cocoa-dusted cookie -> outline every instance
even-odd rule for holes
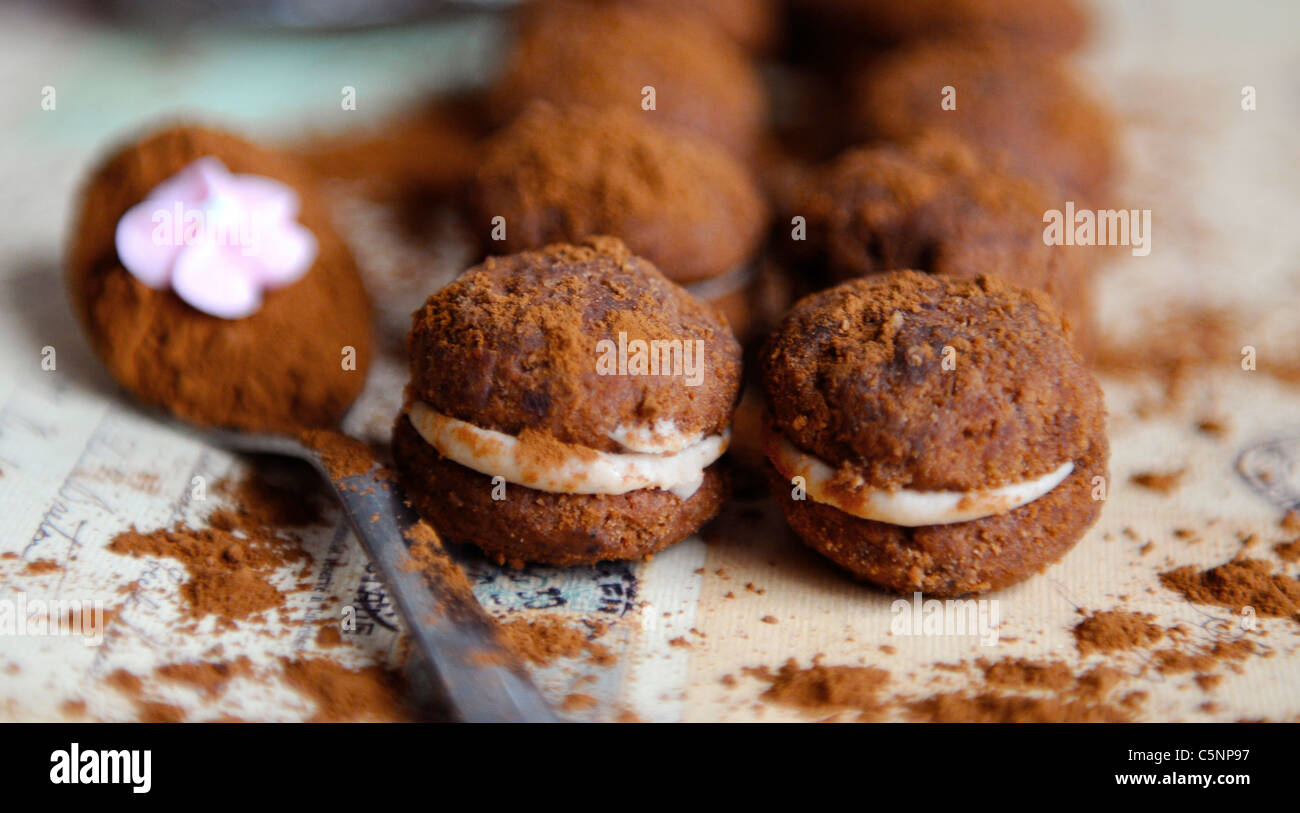
[[[890,144],[853,149],[803,178],[782,220],[805,217],[806,239],[784,242],[809,272],[837,281],[904,268],[963,279],[991,273],[1013,284],[1045,291],[1068,318],[1076,338],[1088,339],[1091,316],[1091,270],[1083,248],[1047,245],[1042,238],[1043,213],[1055,205],[1038,184],[988,164],[963,142],[950,135],[935,134],[908,146]]]
[[[350,252],[332,227],[312,174],[292,158],[220,131],[193,126],[167,128],[119,149],[93,172],[82,194],[67,263],[68,293],[93,347],[115,379],[138,400],[192,422],[260,430],[335,426],[362,389],[371,352],[371,324],[368,299]]]
[[[747,56],[733,41],[693,15],[668,15],[632,4],[615,4],[585,0],[550,0],[526,5],[517,13],[515,38],[502,71],[489,91],[489,105],[499,123],[505,124],[537,98],[557,104],[616,108],[650,115],[665,126],[693,132],[714,140],[736,155],[748,157],[757,151],[766,117],[766,104],[760,78]]]
[[[773,487],[790,525],[805,542],[856,576],[889,589],[947,595],[994,590],[1019,582],[1063,556],[1098,517],[1108,455],[1101,389],[1063,335],[1061,322],[1043,293],[1013,287],[998,278],[957,279],[900,271],[847,282],[802,300],[769,339],[760,360],[769,415],[765,444]]]
[[[795,0],[796,13],[814,16],[823,25],[858,32],[872,42],[884,45],[891,45],[910,40],[955,35],[997,35],[1013,40],[1018,47],[1063,50],[1076,48],[1087,35],[1088,21],[1082,9],[1072,0],[893,0]]]
[[[1112,172],[1114,124],[1109,116],[1077,84],[1057,58],[999,38],[965,39],[919,40],[889,52],[868,63],[854,80],[851,95],[857,137],[907,142],[933,130],[953,133],[1004,161],[1011,170],[1046,184],[1054,195],[1094,200],[1104,192]],[[946,110],[941,90],[950,87],[956,92],[948,97],[956,106]]]
[[[689,535],[716,512],[725,494],[725,480],[716,462],[725,449],[740,379],[740,348],[722,319],[614,238],[596,237],[577,245],[563,244],[487,260],[432,296],[416,314],[409,340],[411,376],[405,408],[394,429],[394,455],[411,500],[445,537],[474,543],[501,562],[570,565],[645,557]]]
[[[576,242],[596,234],[621,238],[632,252],[651,261],[671,279],[682,284],[713,282],[701,289],[712,300],[747,290],[755,272],[750,265],[766,232],[769,213],[758,187],[742,166],[723,149],[703,137],[656,127],[652,113],[580,107],[559,108],[539,101],[488,142],[470,188],[471,222],[490,253],[510,253],[558,242]]]

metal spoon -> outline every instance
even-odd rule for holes
[[[241,452],[287,456],[307,461],[322,474],[334,490],[358,539],[385,585],[443,699],[458,719],[467,722],[553,722],[557,719],[516,658],[496,637],[495,624],[462,581],[452,580],[417,566],[408,554],[410,534],[421,521],[396,480],[373,459],[367,473],[336,477],[322,452],[287,435],[259,434],[196,426],[167,418],[170,422],[217,445]],[[359,451],[365,446],[334,432],[341,442],[353,444]],[[438,546],[438,555],[448,555]]]

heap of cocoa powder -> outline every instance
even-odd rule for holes
[[[588,624],[589,632],[569,625],[562,619],[550,616],[542,616],[534,618],[519,618],[503,622],[498,626],[501,641],[522,660],[539,665],[547,665],[561,658],[574,658],[585,653],[589,662],[603,666],[611,665],[616,659],[608,648],[593,639],[603,636],[608,629],[608,625],[602,622]]]
[[[161,556],[178,560],[188,570],[189,578],[179,589],[188,615],[196,620],[216,614],[219,626],[230,626],[235,622],[284,605],[284,596],[268,579],[277,568],[308,558],[295,541],[272,536],[256,539],[242,538],[228,531],[213,528],[197,530],[178,525],[172,528],[143,533],[134,528],[115,537],[107,548],[114,553],[136,556]]]
[[[275,534],[282,529],[299,529],[322,523],[324,510],[330,499],[316,475],[304,465],[284,467],[293,474],[294,488],[278,485],[254,471],[237,480],[221,480],[213,486],[214,492],[229,499],[231,504],[213,511],[208,517],[209,525],[226,531],[240,531],[250,534]]]
[[[400,672],[380,666],[351,669],[326,659],[308,658],[280,658],[280,671],[256,670],[247,657],[241,656],[233,660],[178,662],[158,666],[151,675],[159,682],[180,684],[196,689],[210,699],[219,696],[234,678],[247,677],[265,681],[279,678],[311,700],[316,707],[311,722],[374,721],[400,722],[415,719],[406,698],[406,683]],[[143,677],[119,668],[104,681],[131,700],[141,722],[180,722],[186,720],[186,711],[181,707],[151,699]]]
[[[1257,615],[1265,617],[1288,617],[1300,620],[1300,582],[1281,573],[1274,573],[1271,565],[1266,561],[1241,558],[1204,570],[1186,566],[1159,574],[1161,582],[1167,588],[1181,593],[1191,602],[1225,607],[1236,610],[1251,606]]]
[[[213,511],[209,518],[211,528],[195,529],[182,525],[142,532],[134,528],[114,537],[107,550],[122,555],[167,557],[178,561],[188,570],[189,578],[179,589],[188,615],[196,620],[214,614],[222,628],[284,605],[284,595],[269,581],[274,571],[297,564],[301,575],[306,575],[311,561],[295,537],[281,534],[281,529],[306,527],[320,522],[325,497],[318,487],[306,491],[277,486],[255,472],[239,480],[217,482],[212,490],[231,499],[228,504]],[[302,467],[303,482],[315,484],[315,476]]]
[[[890,682],[890,674],[887,670],[870,666],[825,666],[820,663],[820,658],[815,658],[810,667],[801,669],[794,659],[789,659],[774,673],[764,667],[743,671],[771,684],[762,696],[773,702],[813,710],[829,710],[844,708],[856,710],[862,719],[874,719],[884,710],[878,694]]]
[[[1105,652],[1120,651],[1149,646],[1158,642],[1165,634],[1163,629],[1152,622],[1154,617],[1150,615],[1119,610],[1093,612],[1072,629],[1077,649],[1082,656],[1095,652]]]
[[[414,717],[407,701],[406,683],[400,672],[375,665],[367,666],[360,669],[349,669],[331,660],[319,658],[281,659],[284,680],[316,703],[316,712],[309,722],[372,721],[409,721]]]

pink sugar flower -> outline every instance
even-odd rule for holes
[[[115,239],[117,254],[126,270],[147,286],[161,290],[169,287],[186,302],[200,311],[226,319],[245,318],[260,309],[265,291],[289,285],[303,276],[314,263],[319,247],[313,234],[296,221],[300,201],[292,188],[278,181],[260,176],[231,174],[217,157],[202,157],[153,189],[146,199],[126,212],[117,225]]]

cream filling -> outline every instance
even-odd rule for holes
[[[846,487],[843,477],[819,458],[801,451],[782,436],[772,437],[769,431],[768,455],[775,468],[786,478],[802,477],[807,497],[857,517],[898,526],[915,527],[966,522],[1007,512],[1041,498],[1065,480],[1074,468],[1073,462],[1066,462],[1047,474],[1031,480],[985,490],[960,491],[874,490],[860,480]]]
[[[527,443],[512,435],[487,429],[441,414],[420,401],[413,401],[405,412],[419,435],[445,457],[484,475],[502,477],[507,482],[550,493],[615,495],[652,487],[665,490],[684,500],[693,495],[703,482],[704,470],[724,454],[730,440],[730,428],[721,434],[696,440],[668,453],[612,453],[551,441],[540,445]],[[620,432],[631,441],[644,441],[642,447],[682,438],[680,434],[661,432],[658,424],[647,428],[619,427]]]
[[[701,434],[690,435],[680,432],[674,419],[657,419],[651,424],[620,424],[606,436],[633,452],[652,454],[669,454],[679,452],[702,441],[705,437]]]

